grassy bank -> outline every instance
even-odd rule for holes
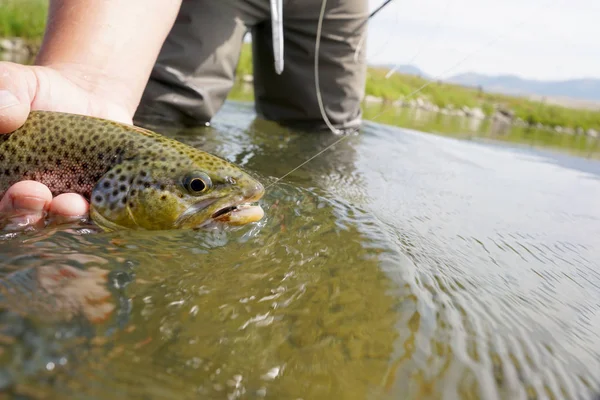
[[[18,37],[34,41],[39,41],[43,35],[46,22],[48,0],[0,0],[0,38]]]
[[[564,127],[600,130],[600,112],[596,111],[569,108],[532,101],[525,98],[484,92],[477,89],[439,82],[431,82],[416,76],[396,73],[386,80],[385,75],[389,70],[369,67],[365,91],[369,95],[382,99],[386,102],[390,103],[409,95],[423,86],[429,84],[413,97],[415,99],[419,97],[432,103],[441,108],[452,106],[457,109],[466,106],[470,108],[479,107],[488,116],[492,114],[496,108],[512,111],[514,116],[534,125],[539,123],[551,127],[559,126]],[[240,64],[238,68],[238,80],[244,75],[252,74],[251,51],[249,46],[245,46],[243,50]]]
[[[522,98],[483,92],[476,89],[438,82],[433,82],[413,98],[419,97],[443,108],[451,105],[455,108],[466,106],[471,108],[478,107],[487,115],[491,115],[497,107],[514,112],[514,116],[533,124],[542,124],[549,127],[560,126],[564,127],[600,130],[600,112],[580,109],[574,109],[532,101]],[[39,41],[42,37],[46,19],[48,0],[0,0],[0,37],[20,37],[33,41]],[[389,79],[385,78],[387,70],[370,67],[368,71],[366,86],[366,94],[379,98],[390,103],[410,94],[429,82],[419,77],[395,73]],[[238,81],[245,75],[252,75],[252,58],[250,46],[246,44],[243,48],[238,67]],[[248,98],[248,94],[244,91],[244,97]],[[235,93],[243,91],[236,88]]]

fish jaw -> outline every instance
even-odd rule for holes
[[[228,212],[213,218],[214,221],[223,222],[229,225],[239,226],[244,225],[251,223],[260,221],[264,216],[264,211],[260,205],[252,205],[245,203],[237,206]]]
[[[93,204],[90,204],[89,214],[90,218],[95,224],[106,232],[115,231],[125,229],[132,229],[132,227],[124,226],[111,221],[106,218],[95,208]]]

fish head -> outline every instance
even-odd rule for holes
[[[108,229],[120,227],[149,229],[153,230],[199,228],[215,221],[236,225],[242,225],[262,219],[264,212],[260,206],[248,204],[257,201],[264,195],[264,187],[260,182],[238,167],[220,158],[205,152],[198,151],[193,153],[193,157],[179,154],[172,158],[161,157],[157,160],[139,159],[128,160],[114,167],[100,179],[93,191],[90,204],[90,215],[94,221]]]

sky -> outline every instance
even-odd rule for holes
[[[472,72],[495,75],[508,74],[530,79],[555,80],[578,78],[600,78],[600,0],[394,0],[385,7],[370,20],[366,49],[368,61],[372,64],[413,64],[426,73],[443,79],[457,73]],[[369,7],[374,11],[384,0],[369,0]]]

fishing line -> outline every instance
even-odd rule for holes
[[[273,182],[265,187],[265,190],[299,169],[308,163],[340,142],[348,137],[349,136],[345,135],[343,136],[342,136],[333,143],[317,153],[296,167],[279,178],[278,178]]]
[[[326,114],[323,104],[320,87],[318,66],[319,64],[319,56],[320,42],[325,11],[327,3],[327,0],[322,0],[321,8],[317,26],[315,46],[314,71],[316,95],[321,115],[324,121],[333,134],[340,134],[341,132],[332,125]],[[387,0],[383,3],[368,16],[357,29],[359,29],[371,18],[394,0]],[[361,39],[355,53],[355,60],[360,49],[363,37]],[[332,146],[336,144],[336,141]]]
[[[359,62],[358,57],[362,49],[365,40],[368,35],[367,34],[366,29],[361,35],[354,54],[354,62]],[[391,2],[392,0],[385,2],[379,7],[370,14],[356,29],[357,30],[359,29],[378,12]],[[390,42],[390,40],[394,39],[396,35],[392,35],[387,37],[383,44],[382,49]],[[396,12],[394,16],[395,17],[394,24],[397,25],[398,23],[398,12]],[[375,50],[375,54],[379,53]]]
[[[315,47],[314,71],[315,79],[315,86],[318,103],[322,117],[330,130],[335,134],[342,133],[332,125],[327,116],[324,109],[320,88],[318,67],[320,43],[320,39],[324,14],[327,2],[327,0],[323,0],[317,27]]]
[[[468,54],[449,68],[433,77],[427,82],[417,89],[407,95],[404,99],[407,99],[417,94],[427,87],[437,82],[439,78],[453,70],[475,55],[486,49],[499,40],[515,30],[530,20],[532,16],[538,15],[539,11],[542,7],[541,5],[525,18],[510,26],[510,29],[502,33],[486,43],[474,51]],[[386,111],[384,110],[372,117],[372,120],[374,120],[382,115]],[[548,7],[545,12],[547,12],[552,7]]]
[[[429,47],[433,42],[433,38],[435,38],[437,33],[439,33],[439,27],[446,16],[450,8],[451,0],[446,0],[445,7],[441,17],[437,22],[433,30],[431,35],[429,37],[428,44],[424,46],[422,45],[414,56],[405,63],[407,65],[411,65],[425,49]],[[397,63],[389,70],[385,77],[387,79],[395,73],[397,69],[401,64]]]
[[[492,39],[479,48],[465,56],[448,69],[432,78],[426,83],[406,96],[405,99],[414,96],[430,85],[434,83],[443,75],[453,70],[472,57],[515,30],[519,26],[530,20],[532,16],[538,15],[541,6],[525,18],[516,23],[511,25],[510,29]],[[341,134],[341,131],[333,127],[325,112],[323,105],[319,82],[319,72],[318,67],[320,40],[322,26],[327,0],[323,0],[317,27],[315,47],[315,60],[314,64],[315,86],[318,103],[322,117],[331,132],[335,134]],[[334,142],[290,171],[283,175],[264,188],[266,189],[282,180],[311,161],[347,138],[350,135],[344,134]],[[386,0],[386,2],[373,12],[370,16],[374,15],[393,0]],[[374,121],[386,111],[384,110],[374,116],[371,120]],[[367,17],[363,23],[366,23],[370,17]],[[553,7],[546,7],[546,12]]]

